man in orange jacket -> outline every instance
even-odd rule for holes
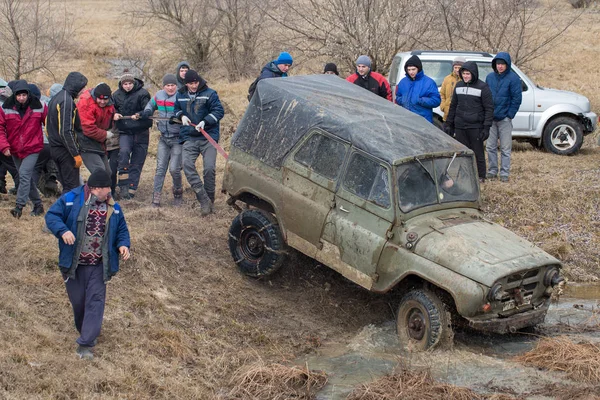
[[[115,109],[112,100],[110,87],[105,83],[100,83],[95,88],[85,91],[80,97],[79,103],[77,105],[81,122],[82,131],[77,133],[82,160],[87,169],[92,173],[100,169],[106,171],[110,177],[111,171],[106,153],[105,141],[114,135],[110,130],[115,113]]]

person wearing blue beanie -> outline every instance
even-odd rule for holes
[[[248,100],[250,101],[256,89],[257,85],[260,80],[268,78],[286,77],[288,76],[288,72],[293,62],[293,59],[290,53],[286,52],[281,52],[278,57],[274,60],[268,63],[263,67],[259,76],[250,86],[248,92]]]

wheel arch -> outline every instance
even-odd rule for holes
[[[558,105],[551,107],[544,112],[538,124],[537,125],[535,138],[543,139],[543,135],[546,128],[549,123],[554,120],[561,117],[568,117],[573,119],[581,123],[579,115],[583,112],[580,108],[573,105]],[[583,132],[583,125],[582,130]]]
[[[264,198],[250,189],[246,188],[234,195],[230,195],[230,199],[228,200],[228,204],[232,205],[238,200],[243,202],[250,206],[260,209],[273,215],[273,217],[277,220],[284,240],[287,244],[287,232],[283,222],[280,218],[276,217],[279,213],[274,201],[272,199]]]

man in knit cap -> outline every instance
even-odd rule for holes
[[[466,61],[465,57],[459,56],[453,60],[452,70],[449,75],[446,76],[443,81],[440,92],[441,100],[440,108],[443,113],[443,119],[445,125],[445,121],[446,122],[451,101],[455,86],[461,79],[459,72],[461,67],[463,66]]]
[[[334,63],[326,63],[324,67],[324,74],[334,74],[338,76],[339,76],[339,71],[338,73],[337,65]]]
[[[149,118],[158,109],[158,116],[163,118],[157,122],[157,127],[161,135],[158,144],[156,174],[155,172],[152,205],[154,207],[160,207],[161,195],[165,177],[168,168],[173,181],[173,187],[174,205],[179,207],[182,203],[183,190],[182,183],[182,146],[179,140],[180,125],[174,124],[169,124],[166,119],[174,116],[174,107],[176,99],[177,89],[177,79],[175,75],[171,74],[166,74],[162,79],[163,89],[157,92],[141,114],[141,118]]]
[[[108,84],[104,83],[100,83],[95,87],[84,92],[81,96],[77,106],[82,124],[82,132],[78,132],[78,140],[83,161],[87,169],[92,173],[99,169],[105,170],[111,176],[111,171],[106,151],[105,142],[114,135],[110,130],[113,122],[115,111],[111,95],[111,90]]]
[[[293,63],[293,59],[290,53],[286,52],[281,52],[278,57],[274,60],[268,63],[263,67],[259,76],[250,86],[249,89],[248,100],[250,101],[256,89],[256,86],[260,80],[269,78],[288,77],[288,72],[291,67]]]
[[[205,216],[213,212],[213,205],[215,198],[215,170],[217,151],[201,132],[203,129],[213,139],[218,142],[220,135],[220,121],[224,115],[224,111],[216,91],[208,87],[206,82],[195,70],[189,70],[185,76],[186,88],[181,89],[177,92],[173,119],[178,118],[183,122],[179,135],[180,140],[183,144],[183,167],[187,180],[192,187],[201,206],[201,215]],[[203,158],[203,181],[199,176],[195,164],[200,154]]]
[[[404,68],[406,75],[398,84],[396,90],[395,103],[408,110],[427,119],[431,123],[433,123],[433,108],[438,107],[442,101],[436,84],[434,80],[424,74],[421,61],[417,55],[412,55],[406,62]]]
[[[390,101],[392,101],[392,96],[390,86],[386,79],[380,74],[371,70],[372,61],[367,55],[360,55],[356,62],[356,71],[353,75],[348,76],[346,80],[368,90],[377,95]]]
[[[78,345],[76,353],[81,359],[93,360],[92,348],[96,345],[102,326],[106,295],[106,283],[119,271],[119,256],[126,261],[130,256],[130,238],[128,228],[121,208],[110,195],[111,178],[105,171],[99,168],[89,178],[87,184],[76,188],[61,196],[49,209],[45,219],[48,228],[58,238],[59,252],[59,267],[73,311],[75,326],[80,335],[76,341]]]
[[[130,199],[134,197],[139,183],[142,169],[146,159],[149,142],[149,129],[152,125],[152,121],[148,119],[139,119],[135,116],[142,112],[151,98],[149,93],[144,87],[144,82],[131,74],[125,73],[119,81],[119,89],[113,93],[113,98],[116,114],[115,113],[116,127],[120,133],[119,142],[118,184],[121,199]]]

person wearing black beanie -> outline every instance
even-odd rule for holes
[[[334,63],[326,63],[324,67],[324,74],[334,74],[338,76],[339,76],[339,71],[338,73],[337,65]]]
[[[77,340],[76,355],[82,359],[91,361],[94,357],[93,350],[101,330],[106,300],[106,283],[119,271],[119,257],[126,261],[130,256],[130,240],[129,231],[121,207],[110,195],[111,177],[102,169],[92,173],[86,185],[82,185],[64,194],[51,206],[46,215],[46,226],[58,238],[59,252],[58,264],[73,311],[75,326],[79,334]]]

